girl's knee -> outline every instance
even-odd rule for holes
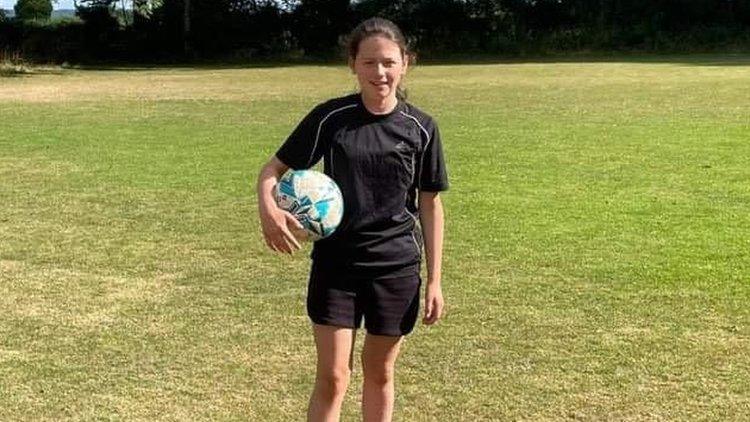
[[[345,395],[349,382],[351,372],[349,368],[344,368],[327,371],[319,372],[317,378],[316,382],[321,393],[328,399],[334,399],[342,397]]]
[[[369,365],[363,364],[363,375],[366,382],[372,384],[383,386],[393,383],[395,376],[395,370],[393,365]]]

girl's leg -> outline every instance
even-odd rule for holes
[[[308,422],[338,421],[342,404],[348,384],[352,368],[352,352],[356,333],[354,329],[323,325],[313,324],[313,333],[315,339],[317,354],[316,383],[310,399],[308,410]]]
[[[364,382],[362,397],[362,406],[363,418],[365,422],[390,422],[392,418],[394,399],[394,368],[403,336],[386,336],[374,335],[367,333],[362,353],[362,359]]]

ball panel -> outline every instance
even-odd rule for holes
[[[279,207],[288,211],[296,217],[310,235],[313,240],[317,240],[329,236],[336,230],[343,216],[343,198],[339,189],[335,182],[323,173],[311,170],[290,170],[282,176],[275,190],[276,200]]]

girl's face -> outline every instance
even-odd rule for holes
[[[391,97],[395,98],[399,83],[406,70],[408,64],[405,59],[398,44],[382,36],[371,36],[362,40],[359,45],[357,56],[349,61],[349,65],[357,77],[360,88],[365,98],[380,101]]]

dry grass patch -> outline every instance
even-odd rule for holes
[[[337,80],[348,77],[343,69],[320,71],[320,78],[314,81],[300,79],[304,72],[296,68],[279,69],[231,69],[219,70],[173,69],[118,71],[94,71],[66,70],[56,75],[36,75],[32,78],[20,78],[6,81],[0,87],[0,102],[18,102],[41,103],[100,101],[159,101],[182,100],[209,101],[213,100],[232,101],[255,101],[263,99],[287,100],[296,97],[303,98]],[[287,85],[278,85],[278,78],[284,79]]]
[[[165,303],[172,293],[177,274],[160,274],[152,278],[104,275],[69,269],[44,267],[5,260],[1,263],[3,271],[0,277],[1,302],[7,311],[3,317],[11,320],[34,319],[40,323],[70,327],[85,331],[96,330],[118,323],[125,311],[146,305],[153,306]]]

